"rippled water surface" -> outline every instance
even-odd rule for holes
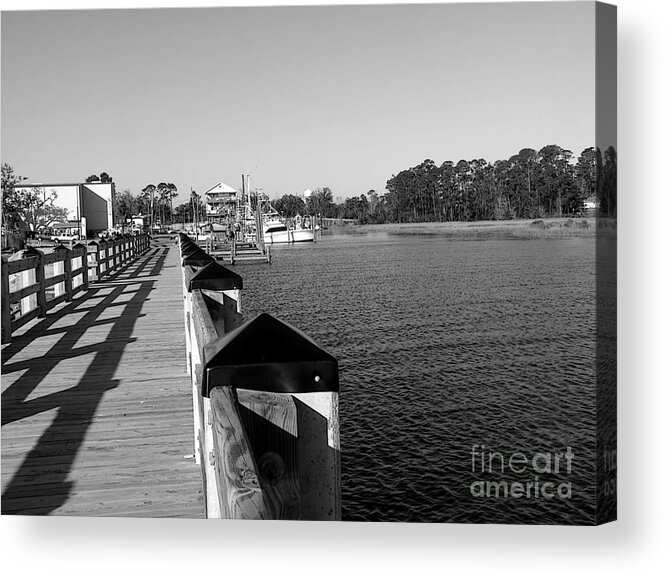
[[[244,279],[243,312],[248,319],[265,310],[305,331],[339,359],[343,514],[345,520],[496,522],[590,522],[594,502],[595,300],[594,239],[538,240],[460,240],[372,233],[364,235],[326,236],[315,244],[273,246],[273,264],[237,266]],[[572,473],[540,477],[542,481],[571,482],[571,499],[472,497],[469,484],[480,479],[503,479],[472,472],[470,451],[475,444],[502,454],[564,451],[568,445],[574,454]]]

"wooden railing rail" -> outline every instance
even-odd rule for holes
[[[77,244],[70,249],[61,244],[56,246],[49,255],[30,246],[21,253],[21,259],[9,260],[2,258],[2,344],[11,341],[12,333],[36,317],[43,317],[51,309],[63,301],[71,301],[76,294],[83,290],[87,290],[91,281],[97,281],[149,249],[149,239],[146,235],[124,237],[108,242],[89,241],[88,246]]]
[[[96,240],[88,243],[88,267],[90,271],[91,280],[96,281],[110,274],[126,263],[133,260],[147,251],[150,245],[150,239],[146,234],[131,236],[121,236],[117,238],[109,240]]]
[[[303,333],[268,314],[263,314],[243,324],[241,313],[242,278],[216,262],[183,233],[179,238],[183,268],[183,291],[188,371],[191,375],[193,396],[195,457],[202,469],[207,516],[224,518],[340,520],[340,478],[337,361]]]

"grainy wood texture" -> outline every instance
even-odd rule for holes
[[[215,477],[205,476],[211,490],[214,483],[218,501],[209,494],[207,499],[218,507],[207,509],[209,517],[246,519],[307,520],[341,520],[340,470],[337,401],[337,393],[282,394],[220,387],[211,389],[209,420],[212,425],[213,450],[204,456],[212,459]]]
[[[270,519],[296,520],[301,518],[301,489],[299,479],[299,447],[297,417],[297,408],[291,395],[257,391],[237,390],[238,408],[246,435],[256,462],[260,485],[265,495],[265,503]]]
[[[83,516],[204,517],[200,469],[194,462],[191,436],[192,416],[191,388],[182,353],[185,346],[181,310],[182,302],[181,273],[178,250],[168,242],[162,246],[157,245],[105,281],[91,284],[89,289],[15,332],[11,343],[2,346],[2,514],[42,514]]]
[[[237,408],[233,390],[227,387],[217,387],[212,390],[210,400],[212,416],[211,420],[215,455],[214,464],[217,477],[217,486],[221,517],[233,519],[271,519],[270,511],[266,507],[264,494],[259,484],[258,471]]]

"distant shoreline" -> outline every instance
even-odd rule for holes
[[[588,218],[554,218],[534,219],[494,220],[463,222],[432,222],[373,224],[358,225],[353,227],[354,231],[358,233],[367,232],[373,233],[382,232],[398,235],[431,235],[470,238],[500,237],[535,238],[595,237],[598,228],[601,234],[603,229],[612,234],[616,229],[616,219],[600,219],[598,223],[596,217]],[[352,231],[346,227],[347,232]]]

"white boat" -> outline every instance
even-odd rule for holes
[[[259,188],[254,186],[248,173],[242,175],[242,188],[233,198],[234,208],[229,210],[232,200],[227,198],[223,207],[228,214],[233,214],[233,224],[230,218],[228,226],[234,225],[235,241],[247,243],[268,244],[309,242],[316,241],[315,233],[320,229],[316,222],[314,217],[297,214],[294,218],[287,220],[272,206],[268,198]]]
[[[264,214],[263,221],[263,233],[265,244],[308,242],[315,241],[315,231],[312,227],[312,223],[308,218],[304,218],[298,214],[288,226],[287,222],[275,214]]]

